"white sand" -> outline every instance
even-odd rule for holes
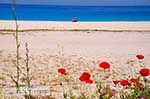
[[[50,31],[52,32],[30,32],[20,33],[19,38],[20,36],[20,41],[21,45],[20,48],[23,52],[25,48],[25,42],[28,42],[31,53],[38,53],[38,54],[42,52],[46,53],[57,54],[62,48],[63,46],[63,51],[65,55],[76,55],[88,57],[100,57],[103,55],[107,56],[108,55],[124,55],[142,53],[146,54],[150,54],[149,49],[150,51],[150,34],[145,32],[146,33],[138,33],[134,32],[130,33],[124,32],[121,33],[117,32],[118,33],[110,32],[89,32],[91,33],[83,32],[54,32]],[[10,52],[15,51],[15,40],[13,36],[11,35],[0,35],[0,46],[1,44],[0,50],[2,50],[6,52]]]
[[[47,29],[60,30],[64,30],[81,29],[88,29],[92,30],[96,29],[101,30],[150,30],[150,23],[149,21],[143,22],[79,22],[75,23],[71,22],[63,22],[47,21],[19,21],[18,24],[19,24],[19,28],[20,30],[25,29]],[[15,29],[15,23],[14,21],[10,21],[0,20],[0,29]]]
[[[32,53],[39,52],[58,53],[58,50],[61,50],[61,47],[63,47],[64,53],[68,55],[74,55],[89,56],[97,57],[101,54],[105,54],[103,55],[110,54],[108,55],[114,54],[118,54],[120,55],[125,54],[129,54],[144,53],[149,54],[150,46],[149,47],[150,41],[150,36],[149,32],[144,32],[140,33],[134,32],[98,32],[89,32],[77,31],[79,32],[68,31],[62,32],[64,31],[55,31],[47,32],[37,31],[35,33],[34,31],[30,32],[20,33],[21,50],[25,50],[24,46],[25,42],[29,42],[30,50],[34,52]],[[106,30],[150,30],[150,22],[79,22],[75,23],[69,22],[60,22],[40,21],[18,21],[20,30],[25,29],[54,29],[58,30],[83,29],[88,29],[93,30],[91,29]],[[12,35],[0,35],[0,46],[1,44],[0,50],[3,50],[7,52],[11,51],[15,51],[15,41]],[[13,21],[7,21],[1,20],[0,23],[0,29],[15,29],[15,22]]]

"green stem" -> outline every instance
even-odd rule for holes
[[[29,89],[28,88],[29,94],[30,96],[31,93],[31,89],[30,91],[31,86],[30,82],[31,82],[30,74],[29,61],[29,52],[28,45],[29,44],[25,43],[26,51],[26,75],[27,81],[27,85]]]
[[[13,15],[15,22],[15,26],[16,28],[15,33],[16,47],[16,63],[17,73],[16,84],[17,94],[20,90],[20,82],[19,84],[20,74],[19,61],[19,47],[20,47],[18,33],[18,26],[16,14],[16,0],[13,0]]]
[[[61,86],[63,91],[63,95],[64,99],[67,99],[67,92],[66,94],[65,89],[62,83],[60,83],[60,87]]]

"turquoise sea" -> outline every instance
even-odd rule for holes
[[[72,17],[76,17],[78,21],[150,21],[150,6],[66,6],[48,5],[17,5],[16,8],[17,8],[16,13],[17,11],[17,19],[19,20],[46,21],[71,21],[72,19]],[[0,4],[0,20],[13,20],[12,9],[12,5],[6,4]]]

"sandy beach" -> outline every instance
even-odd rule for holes
[[[59,21],[61,22],[55,21],[19,21],[18,23],[20,31],[21,30],[34,30],[38,29],[41,30],[39,29],[56,30],[122,30],[122,31],[127,30],[144,31],[150,31],[150,23],[149,21],[137,22],[116,22],[118,21],[110,22],[67,22]],[[6,30],[4,29],[8,30],[7,29],[11,30],[15,29],[15,22],[13,21],[0,20],[0,30]]]
[[[104,82],[110,82],[109,86],[113,86],[112,79],[126,79],[131,76],[136,76],[139,69],[143,66],[150,67],[150,50],[150,22],[79,22],[75,23],[69,22],[53,22],[35,21],[37,22],[29,21],[18,21],[19,26],[19,30],[31,30],[29,31],[19,32],[20,51],[21,57],[20,61],[21,61],[22,70],[24,69],[25,49],[25,43],[27,42],[29,46],[30,58],[30,62],[31,70],[33,78],[32,85],[37,86],[35,85],[50,86],[45,90],[50,90],[52,96],[58,97],[55,99],[62,99],[62,89],[58,86],[50,85],[52,83],[56,83],[59,85],[60,81],[60,77],[57,74],[57,68],[64,66],[69,72],[68,77],[63,80],[66,86],[65,87],[67,91],[72,90],[78,95],[81,85],[76,85],[77,88],[69,87],[67,85],[69,83],[79,83],[77,75],[81,75],[82,72],[86,71],[90,71],[92,74],[92,79],[97,80],[97,74],[101,72],[101,77],[109,75],[109,77],[101,81]],[[11,93],[7,88],[14,85],[10,78],[7,75],[7,73],[13,74],[15,70],[14,62],[15,56],[15,40],[13,36],[14,32],[6,30],[15,30],[15,25],[14,21],[5,21],[1,20],[0,23],[0,69],[0,77],[5,79],[1,81],[1,85],[6,85],[4,90],[2,90],[8,94]],[[99,70],[98,64],[103,61],[108,61],[111,65],[111,70],[106,75],[101,68]],[[146,57],[141,63],[134,57],[138,54],[142,54]],[[130,69],[131,64],[137,67],[135,69],[136,72],[132,73],[131,68]],[[86,88],[91,89],[96,86],[90,86],[86,85],[89,86],[83,89],[87,90]],[[38,31],[38,29],[44,29],[44,31]],[[91,30],[100,30],[98,31],[89,31]],[[82,30],[80,31],[72,31],[74,30]],[[112,32],[116,30],[119,32]],[[72,30],[70,31],[64,31],[66,30]],[[81,31],[85,29],[87,31]],[[118,97],[113,99],[119,99]],[[99,31],[104,30],[106,31]],[[108,31],[105,30],[112,30]]]
[[[111,55],[112,53],[120,55],[125,54],[148,53],[150,48],[149,43],[150,45],[150,35],[148,31],[150,30],[150,22],[79,22],[75,23],[71,22],[58,22],[36,21],[35,22],[29,21],[18,21],[19,26],[19,30],[30,30],[28,31],[19,33],[20,35],[21,50],[24,50],[24,46],[25,42],[29,42],[30,50],[34,52],[33,53],[41,51],[43,52],[56,53],[63,48],[64,53],[68,55],[79,55],[92,57],[96,57],[100,56],[97,54],[109,54]],[[15,41],[12,35],[1,35],[0,38],[1,47],[0,50],[9,51],[15,51]],[[0,25],[1,34],[11,34],[14,32],[4,31],[2,30],[15,30],[15,22],[13,21],[2,21],[1,19],[0,23],[1,27]],[[89,31],[92,30],[96,30],[94,29],[101,30],[128,30],[128,32],[124,31],[125,32],[101,31]],[[48,29],[44,31],[38,31],[38,29]],[[81,30],[81,31],[65,31],[66,30],[77,30]],[[137,29],[141,32],[136,32]],[[130,30],[135,30],[135,31],[131,32]],[[88,31],[83,31],[85,29]],[[48,30],[53,30],[51,31],[46,31]],[[33,31],[36,30],[37,28],[37,31]]]

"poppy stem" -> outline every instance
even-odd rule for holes
[[[106,71],[104,68],[104,73],[105,75]]]
[[[62,86],[63,95],[64,99],[67,99],[67,93],[65,91],[65,87],[64,89],[63,83],[60,83],[61,88]]]
[[[107,76],[106,72],[106,69],[104,69],[104,79],[106,74]]]

